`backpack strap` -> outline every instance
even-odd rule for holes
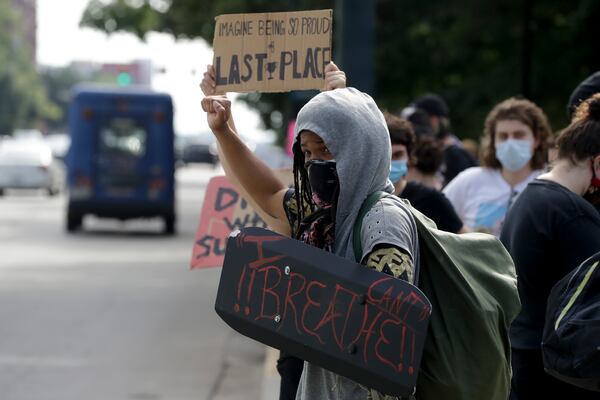
[[[355,257],[356,262],[359,263],[361,262],[362,252],[361,234],[362,224],[364,217],[378,201],[385,197],[389,195],[387,192],[381,191],[377,191],[372,193],[371,193],[363,203],[354,224],[353,229],[353,249]]]

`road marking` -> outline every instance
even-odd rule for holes
[[[90,363],[81,358],[60,356],[33,356],[11,355],[0,355],[0,367],[36,367],[45,368],[49,367],[70,368],[79,368],[87,365]]]

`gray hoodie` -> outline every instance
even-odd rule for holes
[[[302,130],[309,130],[320,136],[336,161],[336,167],[340,183],[340,192],[337,204],[334,253],[348,259],[355,259],[352,244],[353,227],[360,208],[368,195],[376,191],[393,192],[393,186],[388,178],[390,170],[391,146],[388,130],[383,116],[373,99],[368,95],[353,88],[345,88],[320,93],[304,106],[298,114],[295,131],[296,139]],[[414,266],[418,268],[418,244],[416,226],[410,213],[398,198],[388,197],[377,203],[365,217],[362,232],[363,257],[379,244],[389,244],[405,250],[412,258]],[[367,399],[368,391],[359,384],[306,362],[296,399]]]

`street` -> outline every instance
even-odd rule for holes
[[[64,230],[66,202],[64,194],[53,198],[37,192],[8,192],[0,201],[0,400],[118,400],[259,399],[263,370],[264,346],[240,336],[219,319],[213,308],[220,272],[219,268],[189,271],[189,261],[205,188],[210,177],[220,171],[205,165],[181,168],[177,172],[177,236],[161,235],[162,223],[159,219],[122,222],[86,217],[83,231],[69,235]]]

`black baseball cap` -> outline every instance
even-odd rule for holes
[[[597,71],[588,77],[578,85],[572,93],[569,99],[567,106],[567,113],[569,118],[572,118],[574,112],[578,105],[596,93],[600,93],[600,71]]]
[[[449,116],[449,110],[448,106],[442,97],[436,94],[429,93],[415,99],[411,104],[411,106],[418,108],[428,113],[430,116],[447,117]]]

